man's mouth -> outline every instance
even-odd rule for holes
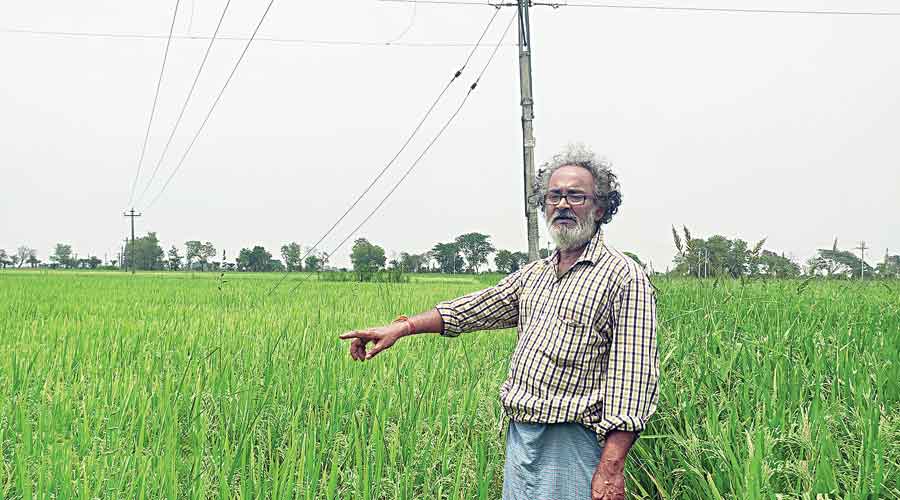
[[[573,224],[577,222],[574,218],[565,216],[560,216],[555,218],[554,219],[554,223],[567,224]]]

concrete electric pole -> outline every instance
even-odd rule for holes
[[[855,248],[861,251],[861,258],[860,256],[861,262],[861,279],[864,279],[864,272],[865,268],[864,255],[865,249],[869,248],[870,247],[866,247],[865,242],[861,241],[859,246]]]
[[[130,211],[123,214],[125,217],[129,217],[131,220],[131,249],[128,261],[131,265],[131,271],[133,275],[135,273],[134,250],[135,233],[134,230],[134,217],[139,217],[143,214],[135,214],[133,207]]]
[[[520,85],[522,116],[523,147],[525,213],[527,222],[528,254],[529,262],[539,259],[538,223],[536,210],[533,205],[534,189],[534,152],[535,140],[533,134],[533,107],[529,8],[530,0],[518,0],[518,28]]]

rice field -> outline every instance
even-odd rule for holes
[[[516,337],[513,330],[472,333],[453,340],[426,334],[405,339],[369,363],[353,363],[337,335],[352,328],[378,325],[486,285],[471,277],[419,276],[404,284],[306,282],[288,294],[299,274],[266,298],[277,275],[142,274],[0,271],[0,498],[105,498],[498,499],[502,488],[503,440],[498,393]],[[632,498],[900,498],[900,283],[793,281],[749,282],[658,279],[659,331],[662,374],[659,410],[629,456],[625,477]]]

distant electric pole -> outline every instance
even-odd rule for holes
[[[127,236],[123,240],[123,244],[122,249],[120,255],[120,267],[123,271],[127,271],[126,264],[126,258],[125,253],[127,246],[128,240]]]
[[[859,246],[855,248],[861,251],[861,279],[864,279],[864,271],[865,267],[864,256],[865,249],[869,248],[870,247],[866,247],[865,242],[861,241]]]
[[[125,217],[129,217],[131,220],[131,248],[130,255],[128,260],[131,265],[131,271],[133,275],[135,273],[134,250],[135,233],[134,228],[134,217],[139,217],[143,214],[135,214],[133,207],[130,211],[123,214]]]
[[[518,0],[518,31],[519,53],[520,85],[522,116],[525,212],[527,223],[528,253],[529,262],[537,260],[539,256],[538,225],[536,210],[532,203],[534,191],[534,151],[535,141],[533,133],[533,106],[529,7],[530,0]]]

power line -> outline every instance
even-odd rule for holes
[[[220,100],[245,56],[259,29],[264,21],[270,10],[274,0],[270,0],[264,12],[226,80],[201,124],[175,168],[169,176],[161,189],[158,193],[147,206],[147,208],[152,207],[165,191],[169,184],[181,167]]]
[[[532,6],[567,7],[575,7],[619,9],[698,12],[727,13],[793,14],[826,15],[890,16],[900,16],[900,12],[882,11],[817,10],[784,9],[729,8],[651,5],[636,5],[607,3],[573,2],[563,1],[561,2],[532,2]],[[421,4],[461,5],[468,6],[490,6],[495,7],[516,6],[516,3],[505,3],[471,0],[377,0],[381,2],[396,3],[409,3],[415,1]]]
[[[557,7],[576,7],[618,9],[647,10],[693,12],[730,13],[775,14],[822,15],[859,16],[900,16],[900,12],[878,11],[818,10],[778,9],[734,8],[699,7],[691,7],[648,5],[633,5],[571,2],[535,2],[534,5]]]
[[[150,178],[138,199],[138,204],[142,201],[147,192],[150,188],[169,149],[183,117],[207,61],[212,48],[216,40],[216,36],[221,26],[232,0],[227,0],[212,37],[207,47],[191,86],[170,134]]]
[[[469,42],[450,41],[420,42],[409,42],[366,40],[312,39],[275,37],[271,36],[257,36],[254,41],[280,44],[299,45],[328,46],[390,47],[428,48],[433,47],[470,47],[476,44]],[[167,34],[145,33],[78,32],[37,30],[24,28],[7,28],[0,29],[0,33],[19,34],[69,38],[131,40],[150,40],[167,38]],[[208,35],[173,34],[172,38],[180,40],[208,40],[212,37]],[[235,41],[247,41],[248,37],[236,35],[225,35],[219,34],[216,40]]]
[[[135,176],[132,185],[128,205],[131,205],[133,200],[148,142],[157,104],[162,81],[173,33],[180,0],[176,0],[170,28],[165,48],[164,55],[157,84],[147,128],[140,155]]]
[[[489,67],[508,32],[516,15],[515,13],[510,19],[503,33],[499,39],[486,63],[456,109],[425,148],[392,188],[359,224],[336,246],[332,250],[328,255],[329,257],[333,255],[369,221],[399,187],[419,163],[425,155],[443,134],[460,112],[477,86],[488,67]],[[310,276],[308,274],[306,278],[300,281],[288,292],[290,293],[294,291]]]
[[[410,31],[414,24],[416,19],[417,13],[417,8],[418,4],[414,0],[413,2],[412,13],[408,24],[406,28],[398,35],[391,40],[387,42],[387,44],[394,43],[399,41]]]
[[[303,260],[312,253],[337,226],[356,206],[406,149],[450,87],[461,75],[471,60],[475,52],[479,47],[494,21],[499,13],[499,8],[494,13],[484,28],[473,49],[469,53],[464,62],[439,93],[401,147],[357,198],[319,239],[300,259]],[[271,295],[287,277],[289,273],[285,272],[279,280],[266,294]]]

